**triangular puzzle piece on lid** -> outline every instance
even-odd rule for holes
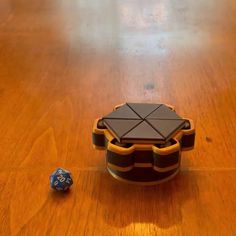
[[[118,141],[120,141],[120,139],[123,135],[131,130],[140,123],[141,123],[141,120],[129,120],[111,119],[103,119],[105,126],[111,131]]]
[[[139,124],[129,132],[122,136],[121,141],[123,142],[142,143],[158,143],[164,141],[164,137],[159,133],[150,125],[145,121],[143,121],[143,122]]]
[[[104,117],[102,118],[107,119],[140,119],[140,117],[126,104],[118,108]]]
[[[165,140],[167,140],[172,137],[173,134],[180,129],[185,125],[185,120],[181,119],[183,120],[148,120],[149,123],[160,133],[164,136]]]
[[[177,115],[175,111],[171,110],[170,108],[165,105],[161,105],[161,106],[149,115],[147,115],[149,116],[145,118],[148,119],[182,119],[181,117]]]

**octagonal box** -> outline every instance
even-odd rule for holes
[[[195,133],[194,125],[192,120],[178,116],[171,105],[160,104],[128,103],[116,106],[112,112],[102,118],[95,120],[93,130],[93,144],[96,149],[106,149],[106,158],[108,170],[112,176],[121,181],[146,185],[156,184],[167,180],[175,176],[179,172],[181,157],[181,151],[192,149],[194,147]]]

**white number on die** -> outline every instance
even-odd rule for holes
[[[65,181],[65,177],[61,175],[56,178],[61,182],[64,182]]]

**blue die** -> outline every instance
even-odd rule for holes
[[[60,168],[59,168],[55,171],[54,171],[50,177],[50,184],[53,189],[60,191],[65,191],[70,188],[70,187],[73,183],[72,177],[70,172],[64,169]]]

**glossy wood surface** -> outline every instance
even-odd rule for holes
[[[236,235],[236,153],[236,19],[236,2],[232,0],[203,0],[197,1],[185,0],[181,1],[173,0],[88,0],[54,1],[0,0],[0,205],[0,235],[166,235]],[[179,114],[194,119],[197,128],[196,145],[195,151],[183,153],[181,172],[176,178],[159,186],[147,187],[130,186],[117,182],[106,172],[105,165],[104,152],[92,149],[91,132],[94,119],[108,113],[115,105],[126,101],[135,102],[162,102],[174,105]],[[49,189],[49,176],[59,165],[72,171],[74,178],[74,184],[69,194],[58,194]]]

